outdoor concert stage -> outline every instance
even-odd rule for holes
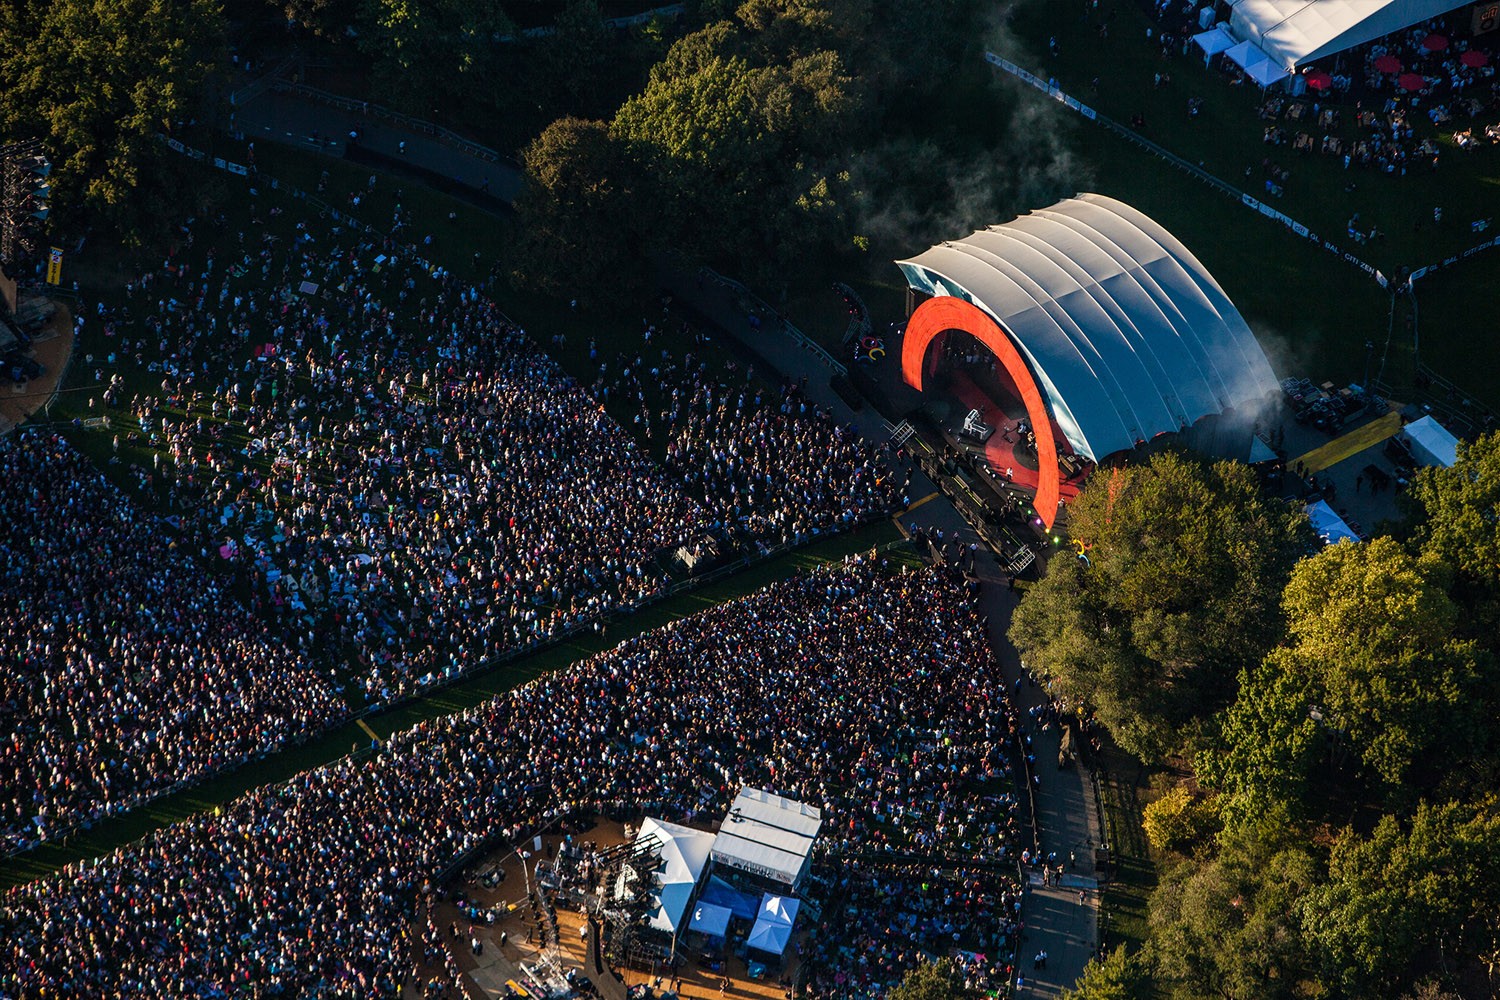
[[[901,352],[902,378],[912,388],[977,409],[996,430],[983,444],[986,461],[1033,490],[1036,515],[1049,530],[1090,469],[1170,439],[1217,457],[1248,458],[1255,414],[1280,390],[1270,364],[1247,324],[1202,264],[1164,228],[1128,205],[1100,195],[1084,193],[1043,210],[939,244],[898,264],[909,284],[908,319]],[[1031,431],[1024,449],[1010,433],[1022,414]]]
[[[949,443],[967,453],[982,457],[994,474],[995,484],[1020,488],[1034,497],[1040,485],[1039,463],[1035,445],[1028,446],[1023,429],[1027,427],[1027,413],[1018,393],[992,395],[980,387],[968,372],[956,370],[950,373],[947,388],[961,405],[941,428]],[[1065,454],[1059,460],[1073,466],[1073,470],[1063,466],[1059,472],[1063,480],[1059,488],[1060,499],[1065,503],[1076,497],[1087,476],[1088,464]],[[994,430],[983,442],[961,432],[965,416],[970,410],[978,410],[983,423]],[[1061,440],[1061,432],[1053,425],[1054,438]]]

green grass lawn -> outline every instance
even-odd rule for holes
[[[1358,211],[1362,227],[1376,226],[1386,237],[1350,249],[1391,276],[1399,265],[1427,265],[1480,241],[1467,222],[1492,216],[1500,202],[1500,150],[1458,151],[1441,129],[1427,129],[1445,148],[1437,172],[1414,171],[1404,178],[1342,167],[1342,160],[1265,145],[1259,116],[1260,88],[1235,87],[1193,55],[1163,59],[1144,37],[1148,18],[1131,0],[1107,0],[1102,9],[1112,16],[1107,40],[1071,12],[1062,17],[1056,4],[1021,5],[1009,29],[992,40],[994,48],[1021,64],[1057,78],[1062,87],[1120,122],[1144,114],[1147,138],[1257,197],[1266,156],[1293,173],[1277,208],[1344,246],[1347,219]],[[1203,261],[1259,335],[1278,372],[1339,381],[1360,378],[1365,340],[1386,344],[1391,300],[1367,275],[1078,115],[1059,125],[1091,170],[1091,189],[1125,200],[1160,221]],[[1500,282],[1500,252],[1494,250],[1419,283],[1421,361],[1491,405],[1500,403],[1500,323],[1484,305],[1487,291]],[[1400,312],[1387,363],[1386,382],[1403,385],[1414,372],[1413,345]],[[1185,104],[1191,95],[1205,100],[1199,119],[1188,118]],[[1040,56],[1052,34],[1059,39],[1059,57]],[[1153,87],[1156,72],[1170,72],[1171,86]],[[1052,103],[1016,80],[1028,100]],[[1432,207],[1444,207],[1444,225],[1432,225]],[[1349,108],[1340,131],[1352,135]]]
[[[1461,151],[1451,143],[1451,132],[1468,124],[1467,118],[1444,127],[1432,126],[1420,109],[1410,117],[1417,133],[1437,139],[1443,151],[1437,171],[1415,166],[1404,177],[1355,168],[1346,171],[1339,156],[1300,153],[1264,142],[1263,127],[1276,123],[1291,133],[1304,129],[1318,139],[1325,133],[1314,124],[1259,119],[1262,91],[1254,85],[1232,86],[1224,73],[1206,67],[1196,46],[1185,56],[1161,57],[1156,43],[1145,40],[1146,28],[1153,23],[1134,0],[1108,0],[1100,7],[1109,21],[1109,37],[1099,37],[1097,16],[1088,23],[1075,16],[1060,17],[1055,4],[1021,5],[1011,25],[1022,46],[1016,61],[1042,75],[1055,77],[1063,89],[1122,123],[1139,113],[1145,117],[1144,135],[1257,198],[1264,194],[1262,162],[1266,158],[1292,173],[1282,198],[1270,198],[1277,208],[1343,245],[1348,218],[1358,211],[1364,230],[1374,225],[1388,236],[1354,250],[1390,275],[1402,264],[1417,268],[1477,243],[1482,237],[1470,233],[1469,221],[1494,215],[1500,174],[1500,150]],[[1340,109],[1343,121],[1332,132],[1346,138],[1359,134],[1352,105],[1331,105]],[[1189,97],[1202,98],[1203,110],[1195,120],[1186,114]],[[1059,56],[1045,56],[1048,37],[1058,38]],[[1172,83],[1159,88],[1152,85],[1156,73],[1169,73]],[[1442,206],[1445,223],[1432,225],[1432,208]]]
[[[1470,219],[1491,217],[1500,203],[1500,149],[1460,152],[1438,130],[1430,130],[1445,148],[1439,170],[1397,177],[1343,168],[1341,160],[1268,146],[1263,142],[1259,88],[1235,87],[1192,55],[1163,60],[1143,36],[1149,20],[1133,0],[1104,0],[1102,10],[1113,13],[1107,40],[1077,16],[1083,5],[1036,2],[1018,5],[1012,21],[986,41],[991,49],[1041,74],[1055,76],[1063,88],[1122,122],[1144,114],[1147,138],[1255,196],[1261,188],[1261,161],[1269,156],[1293,175],[1276,207],[1394,276],[1398,267],[1430,264],[1485,238],[1469,231]],[[1059,192],[1093,190],[1132,204],[1165,225],[1203,262],[1253,327],[1278,373],[1341,382],[1362,379],[1366,341],[1374,341],[1385,360],[1384,381],[1398,387],[1409,384],[1417,362],[1405,302],[1397,301],[1393,325],[1392,298],[1370,276],[1166,162],[995,69],[999,92],[973,98],[992,104],[972,118],[1004,120],[1012,100],[1025,103],[1062,151],[1048,177]],[[1417,285],[1421,361],[1485,404],[1500,405],[1500,321],[1487,305],[1489,290],[1500,285],[1500,249],[1427,277]],[[904,284],[890,259],[920,252],[925,246],[877,242],[860,272],[844,276],[871,308],[877,330],[904,314]],[[793,294],[789,316],[834,351],[845,326],[841,302],[822,285]],[[1364,246],[1349,244],[1345,223],[1353,213],[1388,235]],[[1190,95],[1205,99],[1197,120],[1185,113]],[[1059,57],[1039,56],[1052,34],[1059,38]],[[1169,71],[1173,84],[1155,89],[1153,75]],[[1017,136],[1002,140],[994,154],[1004,162],[1007,142],[1027,140]],[[1434,205],[1443,205],[1445,224],[1430,224]],[[1039,202],[1013,205],[1014,213],[1046,206]],[[1006,217],[971,220],[973,225],[1004,223]],[[967,235],[962,226],[941,239]]]

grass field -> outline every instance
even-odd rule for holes
[[[1105,0],[1100,9],[1113,13],[1108,40],[1077,16],[1084,4],[1018,3],[1010,23],[986,41],[991,49],[1058,81],[1062,88],[1121,122],[1143,114],[1148,138],[1254,196],[1262,183],[1261,161],[1269,156],[1293,175],[1276,207],[1393,276],[1399,267],[1432,264],[1485,238],[1470,232],[1469,220],[1493,216],[1500,205],[1500,148],[1467,153],[1452,148],[1447,136],[1431,130],[1445,150],[1439,170],[1394,177],[1357,169],[1346,173],[1340,160],[1267,146],[1262,139],[1258,88],[1235,87],[1196,57],[1162,59],[1144,36],[1149,21],[1133,0]],[[1029,106],[1060,151],[1049,177],[1059,192],[1090,190],[1120,198],[1158,220],[1205,263],[1256,332],[1278,373],[1344,382],[1362,378],[1366,340],[1376,344],[1387,384],[1402,386],[1416,373],[1415,338],[1408,328],[1409,299],[1395,299],[1363,272],[1150,153],[994,69],[998,93],[973,95],[989,104],[970,116],[1004,118],[1013,100]],[[1487,303],[1500,282],[1500,249],[1427,277],[1416,286],[1420,361],[1490,406],[1500,405],[1500,320]],[[865,298],[879,328],[903,315],[904,285],[890,259],[922,251],[926,244],[890,242],[875,245],[863,273],[846,278]],[[831,290],[809,288],[792,300],[792,319],[832,348],[845,328],[842,306]],[[1354,212],[1387,236],[1363,245],[1349,244],[1345,224]],[[1189,96],[1204,98],[1203,112],[1194,120],[1185,113]],[[1153,88],[1153,75],[1169,71],[1171,87]],[[1059,57],[1042,56],[1052,35],[1059,39]],[[969,220],[974,226],[1008,222],[1007,216]],[[1013,204],[1012,214],[1045,206],[1039,202]],[[1435,205],[1444,207],[1444,225],[1430,224]],[[958,226],[934,239],[962,237],[968,229]],[[1010,155],[1004,141],[993,152],[1001,163]]]
[[[1110,950],[1122,943],[1134,952],[1148,937],[1148,900],[1157,883],[1156,869],[1141,823],[1141,802],[1138,775],[1141,769],[1137,762],[1117,750],[1111,750],[1106,755],[1097,773],[1104,812],[1103,823],[1114,855],[1115,871],[1103,894],[1100,927],[1101,936]]]
[[[1414,171],[1403,177],[1343,168],[1342,160],[1264,144],[1258,87],[1236,87],[1194,55],[1162,59],[1144,37],[1149,20],[1133,0],[1107,0],[1100,9],[1111,18],[1109,37],[1057,4],[1028,4],[1018,7],[1011,28],[992,41],[1018,62],[1057,78],[1061,87],[1119,121],[1143,114],[1148,138],[1256,197],[1260,194],[1262,160],[1267,157],[1293,174],[1275,207],[1343,246],[1351,214],[1387,235],[1371,243],[1346,247],[1392,276],[1401,267],[1432,264],[1485,238],[1470,231],[1469,221],[1495,216],[1500,200],[1500,148],[1464,153],[1451,145],[1451,130],[1426,129],[1444,150],[1437,172]],[[1278,370],[1337,380],[1358,377],[1366,338],[1385,343],[1391,298],[1364,274],[1079,116],[1069,126],[1074,145],[1094,170],[1096,190],[1127,200],[1159,220],[1203,260],[1260,335]],[[1484,302],[1500,280],[1500,250],[1425,279],[1418,287],[1422,362],[1489,403],[1500,403],[1500,325]],[[1386,376],[1398,385],[1414,372],[1411,340],[1400,312]],[[1203,98],[1203,110],[1196,120],[1185,113],[1188,97]],[[1055,34],[1061,51],[1055,59],[1045,56],[1047,39]],[[1340,133],[1354,135],[1351,110],[1345,108]],[[1153,87],[1156,72],[1170,73],[1171,86]],[[1435,205],[1445,210],[1441,227],[1431,223]]]

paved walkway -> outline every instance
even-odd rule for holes
[[[57,311],[42,332],[36,335],[30,356],[44,367],[44,374],[21,384],[12,384],[7,375],[0,384],[0,435],[23,423],[34,413],[44,408],[53,398],[61,385],[70,361],[75,338],[71,311],[66,303],[58,301]]]
[[[1044,855],[1055,851],[1060,860],[1076,856],[1062,888],[1030,887],[1023,914],[1026,924],[1021,949],[1021,968],[1025,983],[1021,996],[1054,996],[1073,986],[1096,948],[1098,905],[1093,854],[1099,822],[1087,768],[1056,768],[1061,733],[1056,726],[1032,733],[1038,781],[1034,787],[1039,844]],[[854,424],[866,436],[879,442],[889,438],[891,427],[870,407],[857,413],[830,387],[830,372],[822,360],[767,323],[754,330],[734,291],[684,275],[670,282],[678,297],[715,321],[787,378],[806,379],[806,392],[841,421]],[[1018,653],[1005,636],[1017,601],[989,550],[981,545],[975,573],[981,580],[980,601],[992,643],[1027,730],[1033,729],[1027,710],[1045,700],[1044,691],[1024,678]],[[965,545],[980,537],[946,498],[941,495],[901,516],[901,523],[957,535]],[[924,476],[913,475],[912,500],[922,500],[936,489]],[[1034,968],[1034,956],[1044,949],[1048,956],[1045,969]],[[1087,897],[1080,903],[1080,887]]]
[[[350,131],[360,130],[360,146],[382,155],[404,160],[414,167],[438,173],[468,187],[508,202],[513,201],[522,188],[522,174],[512,163],[479,160],[431,136],[291,94],[269,90],[236,109],[235,126],[249,140],[266,139],[343,158]]]

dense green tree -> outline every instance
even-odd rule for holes
[[[1483,655],[1474,641],[1455,638],[1460,611],[1444,590],[1439,570],[1417,560],[1392,539],[1381,537],[1368,543],[1332,545],[1298,566],[1287,586],[1284,599],[1292,642],[1290,653],[1278,663],[1302,677],[1330,727],[1347,739],[1372,773],[1396,787],[1414,780],[1429,782],[1437,771],[1433,755],[1440,750],[1467,756],[1481,743]]]
[[[1091,959],[1072,989],[1063,993],[1064,1000],[1147,1000],[1153,995],[1148,977],[1140,959],[1128,953],[1122,945],[1101,959]]]
[[[959,1000],[963,993],[955,979],[951,964],[946,961],[923,961],[908,971],[900,984],[889,993],[890,1000]]]
[[[1172,787],[1144,808],[1142,818],[1142,825],[1148,841],[1154,850],[1187,853],[1204,844],[1219,828],[1218,804],[1216,800],[1195,794],[1181,784]]]
[[[156,137],[200,112],[203,83],[222,60],[226,42],[224,21],[218,0],[6,0],[0,4],[6,23],[0,34],[0,130],[9,136],[44,137],[54,167],[53,192],[63,223],[105,221],[130,236],[164,226],[174,192],[177,167]]]
[[[1491,631],[1500,618],[1496,608],[1500,603],[1500,432],[1493,432],[1472,443],[1460,443],[1457,463],[1451,468],[1429,467],[1419,470],[1408,492],[1417,509],[1416,543],[1427,558],[1454,569],[1458,576],[1458,598],[1482,612],[1477,626]]]
[[[534,73],[542,87],[539,95],[554,112],[608,118],[616,109],[610,99],[620,91],[616,78],[621,68],[633,67],[636,62],[621,51],[631,43],[617,35],[606,23],[596,0],[570,0],[557,17],[552,32],[534,45],[537,67]],[[631,90],[640,83],[634,80]]]
[[[1458,638],[1459,610],[1441,586],[1446,573],[1430,561],[1420,561],[1390,538],[1380,537],[1368,543],[1334,545],[1298,564],[1284,593],[1289,643],[1241,674],[1238,699],[1217,719],[1211,740],[1195,761],[1204,784],[1229,794],[1229,811],[1258,810],[1271,800],[1286,802],[1294,812],[1329,801],[1313,788],[1320,775],[1347,778],[1341,767],[1351,755],[1364,774],[1401,800],[1435,784],[1450,768],[1484,755],[1492,682],[1487,676],[1490,659],[1475,641]],[[1337,766],[1335,771],[1317,767],[1320,761]]]
[[[1272,1000],[1307,995],[1315,977],[1300,931],[1299,898],[1318,881],[1318,864],[1301,842],[1285,814],[1271,811],[1249,824],[1225,828],[1217,855],[1204,861],[1186,860],[1167,866],[1149,904],[1151,935],[1146,954],[1161,992],[1173,998],[1223,997],[1229,1000]]]
[[[430,117],[435,107],[446,100],[483,100],[489,96],[500,40],[516,31],[501,5],[493,0],[367,0],[359,44],[373,60],[373,72],[380,95],[406,109]]]
[[[623,146],[612,138],[607,123],[566,118],[554,122],[526,148],[523,159],[527,185],[516,205],[521,223],[521,242],[513,261],[514,276],[523,284],[570,298],[587,300],[631,289],[645,278],[647,263],[640,252],[653,218],[642,211],[651,199],[638,197],[639,175]]]
[[[1408,826],[1392,816],[1384,817],[1368,837],[1346,830],[1333,847],[1327,882],[1310,889],[1298,908],[1307,939],[1321,959],[1327,981],[1353,996],[1389,995],[1410,983],[1424,969],[1450,969],[1466,961],[1482,968],[1494,988],[1500,982],[1500,849],[1500,808],[1493,797],[1476,804],[1420,805]]]
[[[661,216],[654,232],[658,246],[693,260],[710,259],[755,277],[747,269],[759,265],[769,271],[789,265],[812,241],[824,238],[840,221],[842,172],[818,166],[817,155],[832,154],[858,97],[836,54],[820,51],[777,65],[758,65],[742,54],[741,31],[717,24],[680,40],[653,71],[645,91],[628,101],[615,116],[611,133],[628,147],[654,184]]]
[[[1291,654],[1278,649],[1263,663],[1247,667],[1240,675],[1237,698],[1218,720],[1208,746],[1194,758],[1199,777],[1206,785],[1227,794],[1223,805],[1232,815],[1253,814],[1273,803],[1287,804],[1294,813],[1302,813],[1319,762],[1327,752],[1328,735],[1313,715],[1315,702],[1310,679],[1301,670],[1289,669],[1286,661]]]
[[[1278,596],[1297,557],[1311,545],[1306,518],[1283,504],[1261,498],[1253,472],[1239,463],[1208,463],[1166,452],[1144,464],[1097,474],[1069,509],[1070,535],[1088,547],[1087,562],[1055,558],[1042,581],[1028,592],[1013,620],[1009,635],[1031,667],[1048,675],[1062,694],[1091,706],[1122,746],[1147,760],[1157,760],[1178,747],[1190,722],[1229,703],[1240,667],[1260,660],[1281,636]]]
[[[346,39],[351,29],[356,30],[362,0],[275,0],[277,7],[287,20],[320,37],[335,40]]]

